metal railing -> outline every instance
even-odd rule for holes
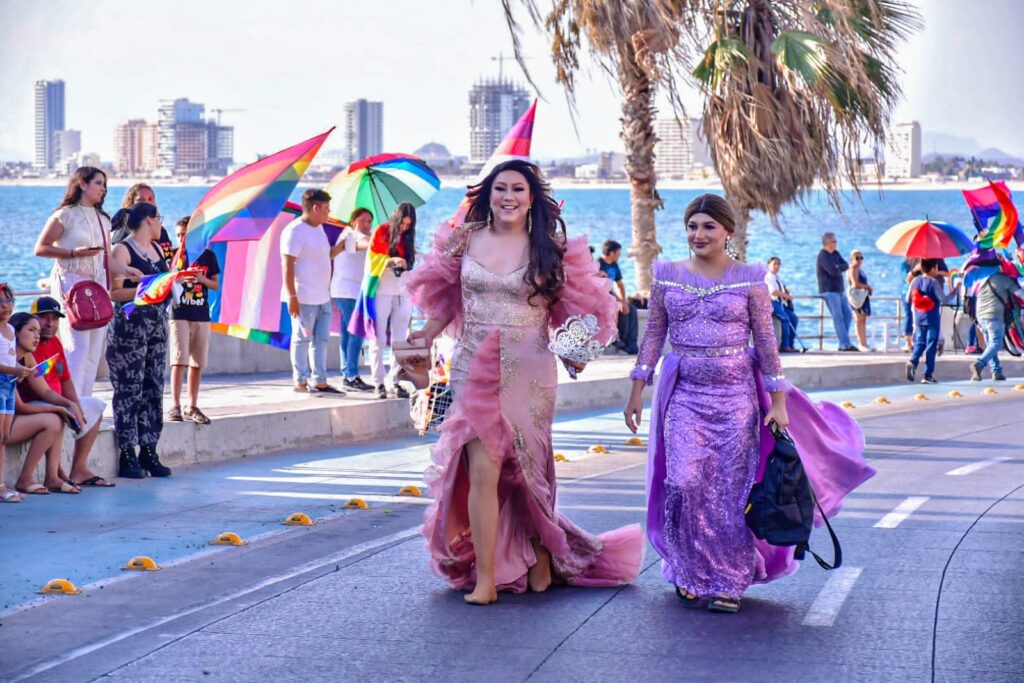
[[[872,313],[868,320],[868,340],[881,336],[881,348],[885,350],[888,339],[894,330],[898,339],[902,337],[903,322],[906,316],[903,299],[899,297],[874,296],[870,297]],[[806,343],[817,341],[817,350],[823,350],[825,339],[837,340],[831,321],[832,317],[823,296],[793,296],[794,302],[817,302],[817,313],[806,314],[807,306],[797,309],[797,314],[800,318],[797,331],[800,338]],[[800,334],[800,328],[807,329],[803,323],[816,321],[817,335]],[[893,303],[895,308],[894,314],[882,314],[892,310]],[[894,329],[889,327],[890,322],[895,323]],[[851,337],[856,333],[851,328]]]

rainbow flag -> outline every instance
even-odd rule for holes
[[[56,371],[58,362],[58,354],[56,354],[38,363],[33,369],[33,377],[42,377],[52,372]]]
[[[146,275],[139,281],[133,301],[122,305],[127,318],[130,317],[137,307],[151,305],[161,304],[170,296],[175,282],[180,278],[200,274],[199,269],[185,269],[183,270]]]
[[[479,184],[494,167],[503,162],[514,159],[529,160],[531,151],[532,139],[537,102],[536,98],[529,108],[511,128],[485,164],[472,184]],[[469,199],[465,197],[453,216],[448,222],[453,226],[461,224],[464,220],[469,208]]]
[[[349,325],[348,331],[352,334],[366,339],[377,340],[377,321],[375,299],[380,280],[387,267],[389,244],[384,231],[378,227],[375,231],[368,251],[365,275],[359,297]]]
[[[231,174],[212,187],[199,202],[188,223],[186,237],[179,249],[198,256],[211,242],[222,241],[259,240],[277,217],[316,154],[334,128],[326,132],[263,158]],[[182,260],[180,254],[175,263],[180,264]]]
[[[258,240],[215,241],[210,246],[221,267],[221,286],[219,290],[209,292],[211,311],[211,330],[230,336],[283,349],[289,349],[291,333],[291,323],[286,304],[281,301],[282,273],[280,250],[280,236],[285,227],[302,213],[300,205],[288,201]],[[335,244],[345,224],[330,219],[324,226],[329,242]],[[335,310],[331,331],[340,332],[340,314]]]
[[[1018,245],[1024,246],[1024,229],[1019,220],[1018,212],[1012,201],[1010,191],[1004,181],[990,182],[988,186],[974,190],[963,190],[963,195],[975,219],[975,223],[979,230],[977,245],[978,249],[1008,248],[1014,238]]]

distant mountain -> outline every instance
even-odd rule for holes
[[[975,158],[989,163],[1003,165],[1024,166],[1024,159],[1004,152],[996,148],[987,148],[974,153],[954,152],[944,152],[936,153],[930,152],[922,155],[922,162],[928,163],[939,157],[950,158],[957,156],[963,158]]]
[[[959,155],[964,156],[971,156],[982,150],[981,145],[972,138],[960,137],[940,132],[924,130],[922,134],[922,151],[926,154],[935,154],[945,156]]]

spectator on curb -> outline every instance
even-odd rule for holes
[[[635,355],[639,352],[638,343],[638,316],[637,309],[626,297],[621,270],[618,262],[621,256],[622,246],[619,242],[609,239],[604,242],[601,255],[598,259],[598,265],[601,272],[605,273],[611,284],[613,296],[618,300],[620,309],[618,317],[618,339],[613,345],[619,350],[631,355]]]
[[[177,301],[173,303],[170,314],[171,380],[173,405],[166,416],[169,421],[178,422],[187,419],[202,425],[210,424],[210,420],[197,405],[202,371],[207,365],[210,340],[210,315],[209,292],[218,290],[220,269],[216,256],[210,249],[203,250],[196,259],[191,259],[184,247],[189,216],[177,220],[176,231],[185,265],[201,272],[195,276],[181,279],[182,291]],[[190,404],[182,412],[180,398],[186,371],[188,392]]]
[[[21,502],[21,496],[16,492],[6,487],[2,480],[5,445],[11,442],[11,433],[16,404],[16,383],[29,375],[28,370],[17,363],[17,339],[15,330],[9,323],[15,302],[13,290],[7,283],[0,283],[0,502]]]
[[[43,296],[34,301],[30,311],[38,317],[40,326],[40,342],[33,354],[36,364],[55,356],[56,366],[54,371],[43,376],[47,385],[57,394],[75,403],[84,418],[81,422],[81,429],[75,436],[74,451],[70,473],[67,479],[74,486],[114,487],[112,483],[92,472],[88,466],[88,458],[99,433],[106,404],[99,399],[91,396],[80,396],[72,381],[63,347],[60,340],[56,335],[60,319],[64,317],[59,304],[54,298]]]
[[[939,267],[937,259],[923,259],[920,265],[921,273],[912,281],[910,297],[913,310],[915,327],[914,348],[910,359],[906,365],[906,377],[908,381],[914,382],[918,363],[923,354],[925,357],[925,373],[921,383],[936,384],[934,376],[935,360],[938,351],[939,329],[941,321],[941,306],[948,300],[938,279]]]
[[[131,208],[140,203],[146,203],[157,205],[155,193],[152,187],[145,183],[137,183],[128,188],[123,198],[121,207],[111,219],[111,244],[116,244],[122,242],[131,234],[126,225],[126,221]],[[166,261],[170,266],[174,253],[174,248],[169,235],[165,227],[161,225],[161,233],[157,242]]]
[[[384,350],[395,341],[405,341],[408,337],[412,314],[411,298],[402,288],[402,275],[414,267],[416,255],[415,245],[416,211],[412,204],[403,201],[394,209],[388,221],[377,226],[370,241],[370,251],[375,254],[386,254],[388,258],[387,265],[379,279],[374,300],[375,319],[374,336],[370,338],[370,354],[376,397],[387,398],[391,387],[396,398],[408,398],[410,394],[395,380],[400,367],[394,360],[385,375]],[[369,276],[371,261],[367,258],[367,270],[363,277]]]
[[[363,278],[373,215],[367,208],[356,208],[350,216],[349,226],[344,229],[331,253],[333,260],[333,272],[330,285],[331,298],[341,317],[340,354],[344,388],[359,391],[372,391],[373,387],[362,380],[359,374],[359,359],[364,338],[349,331],[348,327],[358,299]]]
[[[110,221],[102,206],[106,195],[106,175],[102,170],[92,167],[79,167],[71,177],[60,205],[47,221],[35,245],[34,255],[54,259],[49,291],[64,307],[70,288],[84,280],[90,280],[107,289],[107,278],[117,276],[141,277],[141,273],[132,268],[124,268],[112,260],[106,273],[104,253],[109,249]],[[82,395],[91,395],[104,345],[106,326],[88,330],[74,330],[66,320],[61,322],[60,337],[66,351],[73,382]]]
[[[845,296],[843,273],[848,270],[849,265],[837,250],[837,239],[835,233],[827,232],[822,235],[822,248],[818,254],[816,266],[819,294],[825,301],[831,315],[838,341],[838,351],[859,351],[851,342],[849,334],[852,323],[852,312]]]
[[[873,290],[863,269],[864,256],[862,250],[852,250],[851,255],[851,266],[847,272],[848,288],[847,297],[855,317],[858,346],[859,351],[871,351],[867,339],[867,320],[871,314],[870,296],[873,294]]]
[[[321,189],[307,189],[302,196],[302,214],[283,229],[280,238],[280,250],[282,258],[282,299],[286,304],[292,327],[290,354],[293,372],[294,392],[323,393],[344,396],[345,393],[328,384],[326,361],[332,314],[330,287],[331,277],[331,246],[322,225],[329,217],[331,196]]]
[[[81,489],[64,480],[59,470],[62,452],[64,428],[66,422],[73,425],[81,423],[82,417],[78,406],[56,394],[48,387],[45,380],[31,373],[20,381],[16,401],[16,414],[24,416],[46,416],[46,420],[57,425],[45,450],[44,480],[42,485],[32,481],[41,453],[33,458],[27,457],[19,476],[16,489],[22,493],[33,494],[55,493],[78,494]],[[30,370],[36,367],[33,353],[39,342],[39,319],[29,313],[21,312],[12,316],[11,323],[16,332],[18,364]]]
[[[767,272],[764,279],[770,293],[774,316],[780,320],[781,326],[781,336],[780,353],[796,353],[795,343],[799,319],[794,309],[793,297],[779,276],[779,272],[781,268],[781,259],[777,256],[771,256],[767,263]]]
[[[975,317],[978,325],[982,328],[985,338],[988,342],[984,352],[979,359],[971,364],[971,381],[981,381],[981,374],[986,365],[991,365],[993,380],[1002,381],[1006,379],[998,356],[1006,330],[1006,310],[1012,310],[1013,303],[1012,297],[1022,291],[1017,282],[1002,272],[997,272],[984,280],[980,285],[977,296]],[[1024,299],[1024,294],[1019,295]]]
[[[108,328],[106,357],[112,386],[115,441],[119,451],[119,476],[138,479],[146,477],[146,472],[155,477],[171,476],[171,470],[160,462],[156,449],[162,432],[164,379],[167,357],[167,339],[166,304],[138,306],[129,315],[124,306],[134,300],[139,280],[114,276],[110,297],[116,302],[114,319]],[[146,276],[167,272],[168,266],[158,242],[163,223],[155,205],[141,202],[131,209],[126,223],[131,235],[113,248],[111,260],[125,266],[131,266]]]

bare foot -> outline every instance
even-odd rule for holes
[[[479,581],[474,591],[464,596],[465,603],[482,606],[497,602],[497,593],[493,582],[489,586]]]
[[[537,559],[537,563],[531,567],[528,572],[528,584],[531,591],[539,593],[544,592],[549,588],[552,582],[551,559],[550,553],[534,539],[533,544]]]

